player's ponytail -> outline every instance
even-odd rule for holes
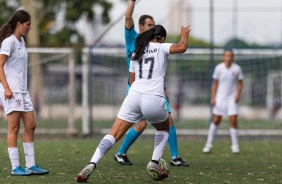
[[[139,60],[142,56],[143,55],[145,50],[149,43],[149,42],[155,38],[157,39],[157,41],[161,40],[161,39],[166,37],[166,31],[164,27],[160,25],[156,25],[154,26],[148,30],[142,33],[136,38],[135,45],[135,49],[134,54],[133,54],[131,59],[135,60]]]
[[[30,14],[27,11],[23,10],[17,10],[12,16],[11,20],[7,23],[1,27],[0,32],[0,47],[2,44],[3,40],[10,36],[12,34],[13,34],[18,22],[23,23],[29,21],[31,17],[30,18]]]

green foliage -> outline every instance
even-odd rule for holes
[[[1,14],[0,19],[0,23],[1,27],[5,24],[10,20],[11,16],[16,9],[20,6],[19,2],[16,0],[9,0],[11,1],[5,0],[0,0],[0,10]]]
[[[59,0],[37,0],[36,5],[38,13],[38,17],[36,17],[39,21],[39,30],[40,36],[41,46],[63,46],[72,44],[71,39],[76,36],[77,40],[76,44],[83,44],[84,42],[82,37],[77,31],[75,27],[76,22],[85,16],[89,22],[94,22],[96,15],[94,9],[95,6],[98,6],[102,8],[102,15],[101,19],[103,24],[109,23],[110,21],[109,13],[112,7],[112,4],[106,0],[91,0],[93,1],[85,0],[67,0],[63,1]],[[8,22],[13,12],[20,7],[20,0],[4,0],[0,2],[0,13],[1,11],[0,24],[2,25]],[[62,20],[63,25],[55,25],[55,27],[60,27],[60,29],[54,29],[54,22],[58,16],[64,16],[63,21]]]
[[[249,43],[244,40],[237,38],[233,38],[226,42],[226,45],[225,43],[224,48],[247,48],[258,49],[269,48],[269,46],[265,45],[260,45],[256,43]]]
[[[189,47],[198,48],[204,48],[209,47],[209,43],[201,39],[197,38],[194,37],[190,35],[188,41],[189,41],[188,44],[189,42]],[[168,35],[166,39],[166,42],[171,43],[178,43],[180,39],[180,36],[178,35]]]

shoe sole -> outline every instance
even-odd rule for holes
[[[46,173],[31,173],[31,175],[42,175],[49,174],[49,172],[44,172]]]
[[[208,152],[203,152],[204,154],[208,154],[212,152],[210,151]]]
[[[212,149],[208,150],[210,151],[203,151],[205,150],[201,151],[206,154],[213,152],[212,151]]]
[[[78,174],[77,179],[77,181],[80,182],[87,182],[88,179],[91,174],[92,174],[93,170],[94,169],[89,168],[85,168]]]
[[[31,174],[15,174],[11,173],[12,176],[31,176]]]
[[[171,163],[171,166],[175,166],[188,167],[191,165],[187,164],[175,164]]]

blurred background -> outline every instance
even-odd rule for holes
[[[135,23],[135,29],[138,33],[138,20],[141,15],[146,14],[153,16],[156,23],[164,26],[169,34],[165,42],[178,43],[180,26],[185,25],[191,25],[192,30],[189,39],[189,48],[185,54],[169,56],[169,61],[166,84],[173,116],[179,135],[188,136],[197,136],[206,135],[211,118],[210,95],[211,76],[215,65],[221,62],[222,53],[225,48],[233,48],[235,55],[235,62],[241,66],[244,74],[244,88],[240,104],[239,123],[242,135],[259,138],[282,137],[282,114],[281,110],[282,96],[282,0],[276,0],[267,1],[261,0],[172,0],[137,0],[133,16]],[[124,16],[128,0],[1,0],[0,5],[0,24],[3,25],[8,22],[13,12],[19,8],[23,8],[30,12],[32,19],[32,28],[26,39],[29,53],[29,91],[32,97],[38,123],[37,133],[47,135],[74,135],[91,136],[102,133],[106,133],[113,123],[126,93],[128,71],[125,56],[124,25]],[[229,135],[228,123],[225,119],[218,134]],[[0,133],[5,135],[7,126],[4,122],[0,124]],[[7,120],[1,110],[3,122]],[[151,126],[144,134],[150,134]]]

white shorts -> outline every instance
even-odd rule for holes
[[[119,118],[128,122],[133,123],[139,123],[143,115],[145,117],[146,121],[150,124],[161,123],[165,121],[168,117],[168,113],[166,109],[165,102],[165,98],[160,96],[144,94],[134,91],[130,91],[128,95],[126,97],[121,107],[117,116]]]
[[[216,103],[214,107],[213,108],[213,113],[214,115],[223,116],[228,116],[237,115],[238,113],[238,103],[235,102],[235,99],[218,99],[214,102]]]
[[[8,114],[14,111],[21,111],[26,112],[33,111],[33,105],[30,96],[28,92],[26,93],[18,93],[14,92],[13,94],[14,98],[8,100],[8,99],[5,100],[3,92],[0,92],[0,98],[3,104],[3,107],[6,114]]]

